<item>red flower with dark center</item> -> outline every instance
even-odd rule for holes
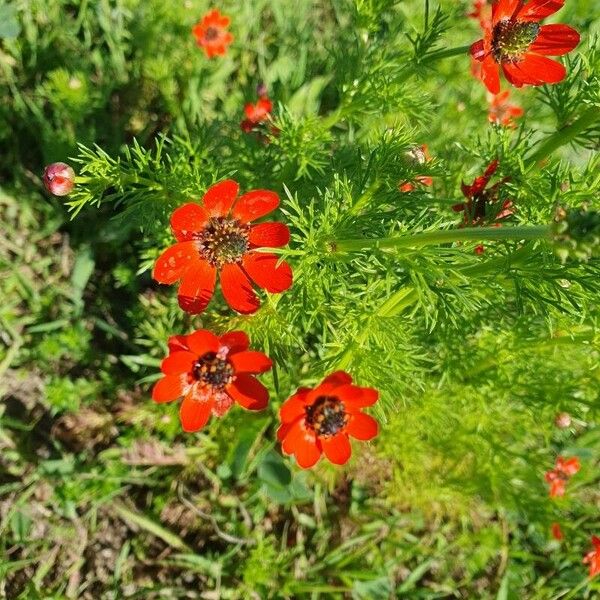
[[[230,23],[230,17],[221,14],[218,10],[214,9],[206,14],[199,23],[194,26],[192,30],[197,45],[203,49],[207,57],[211,58],[218,55],[225,55],[228,47],[234,39],[232,34],[227,29]]]
[[[261,304],[252,286],[252,282],[271,293],[281,293],[292,285],[292,272],[290,266],[272,253],[258,252],[259,247],[273,248],[285,246],[289,242],[290,234],[287,225],[278,222],[250,223],[276,209],[280,203],[276,193],[266,190],[253,190],[238,198],[239,185],[234,180],[224,180],[210,187],[203,197],[202,204],[188,203],[175,210],[171,217],[171,224],[177,243],[165,250],[157,261],[153,273],[154,280],[164,284],[172,284],[181,279],[178,295],[179,304],[182,309],[193,314],[201,313],[208,304],[214,292],[217,272],[219,272],[222,293],[230,307],[240,313],[249,314],[255,312]]]
[[[488,118],[490,122],[507,127],[516,127],[513,119],[521,117],[524,113],[524,111],[520,106],[510,103],[509,100],[510,91],[506,90],[489,98],[489,109]]]
[[[564,496],[566,489],[566,485],[569,479],[579,471],[581,467],[579,459],[576,457],[572,457],[567,459],[561,456],[558,456],[555,464],[555,468],[545,473],[545,480],[550,486],[549,493],[550,497],[557,497]]]
[[[332,463],[340,465],[345,464],[351,456],[350,436],[363,441],[370,440],[378,434],[378,422],[361,410],[372,405],[378,400],[378,393],[375,389],[353,385],[351,376],[341,370],[327,377],[315,388],[301,388],[280,407],[280,416],[282,423],[277,433],[278,440],[282,441],[282,451],[288,455],[294,454],[299,467],[307,469],[314,466],[323,453]]]
[[[272,361],[262,352],[248,350],[249,342],[247,335],[241,331],[234,331],[218,337],[208,330],[197,330],[189,335],[173,336],[168,340],[169,356],[162,361],[161,370],[164,375],[155,385],[152,391],[152,399],[158,403],[170,402],[184,396],[180,409],[180,418],[183,429],[188,432],[195,432],[207,424],[211,414],[220,417],[236,402],[244,408],[255,411],[264,409],[268,403],[268,390],[252,375],[268,371],[272,366]]]
[[[487,168],[483,176],[477,177],[471,185],[462,184],[461,189],[467,200],[452,207],[455,212],[464,212],[463,226],[481,226],[507,217],[513,214],[512,201],[504,200],[499,211],[496,206],[498,202],[499,189],[505,179],[488,188],[488,183],[498,168],[499,160],[494,160]],[[498,227],[501,223],[492,223]]]
[[[422,146],[414,148],[407,152],[407,157],[413,162],[421,165],[426,163],[431,160],[427,145],[423,144]],[[432,177],[428,176],[416,176],[415,181],[425,186],[430,186],[434,183]],[[400,184],[398,189],[402,192],[412,192],[415,188],[415,183],[408,181]]]
[[[249,133],[262,123],[269,120],[273,107],[271,100],[266,97],[260,97],[256,104],[248,103],[245,105],[244,110],[246,117],[241,123],[241,128],[244,132]]]
[[[561,24],[540,25],[539,21],[558,11],[564,4],[564,0],[531,0],[527,3],[523,0],[499,0],[492,5],[492,16],[491,23],[481,22],[485,37],[473,44],[470,51],[473,58],[482,63],[480,78],[492,94],[500,93],[500,67],[509,82],[516,87],[521,87],[525,84],[532,85],[541,85],[547,83],[557,83],[563,80],[566,74],[566,69],[562,64],[546,57],[563,55],[574,49],[580,41],[579,33],[571,27]]]
[[[589,577],[592,578],[599,574],[600,574],[600,539],[596,536],[592,536],[591,542],[595,548],[586,555],[583,560],[583,563],[589,565]]]

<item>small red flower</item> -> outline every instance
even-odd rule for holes
[[[233,41],[233,35],[227,29],[230,23],[230,17],[221,14],[218,10],[214,9],[206,14],[199,23],[194,26],[192,30],[194,36],[198,47],[202,47],[207,57],[211,58],[218,55],[222,56],[226,54],[227,48]]]
[[[417,164],[425,164],[431,160],[427,145],[425,144],[419,147],[416,147],[407,152],[407,157],[413,162]],[[428,176],[416,176],[415,181],[425,186],[430,186],[434,183],[432,177]],[[400,184],[398,189],[402,192],[412,192],[415,188],[415,183],[408,181]]]
[[[225,414],[234,402],[249,410],[263,410],[268,405],[268,390],[252,375],[268,371],[272,366],[272,361],[262,352],[248,350],[249,342],[247,335],[241,331],[234,331],[218,337],[208,330],[197,330],[189,335],[173,336],[168,341],[169,355],[162,361],[161,370],[164,375],[155,385],[152,391],[152,399],[158,403],[170,402],[184,396],[180,409],[181,425],[186,432],[194,432],[205,426],[212,414],[219,417]]]
[[[580,470],[580,460],[576,457],[566,458],[559,456],[556,461],[554,469],[550,470],[545,473],[545,480],[550,486],[549,493],[550,497],[557,497],[564,496],[566,489],[566,484],[570,478]]]
[[[248,134],[261,124],[270,119],[271,114],[273,107],[272,101],[265,96],[258,99],[257,104],[248,103],[245,105],[244,110],[246,117],[241,123],[241,129]]]
[[[507,127],[516,127],[513,119],[521,117],[524,113],[524,111],[520,106],[510,103],[509,100],[510,91],[507,90],[498,94],[489,96],[489,109],[488,118],[491,123],[495,123]]]
[[[259,308],[260,303],[251,282],[271,293],[281,293],[292,285],[292,272],[290,266],[272,253],[258,252],[258,248],[273,248],[285,246],[291,237],[286,224],[276,222],[250,223],[276,209],[280,203],[276,192],[265,190],[250,191],[238,198],[239,186],[234,180],[224,180],[210,187],[203,197],[202,204],[188,203],[175,210],[171,216],[171,227],[178,242],[162,253],[155,265],[153,276],[158,283],[171,284],[181,280],[178,295],[179,304],[182,309],[193,314],[201,313],[205,309],[213,295],[218,271],[223,296],[231,308],[243,314],[253,313]]]
[[[583,564],[589,564],[589,577],[592,578],[599,574],[600,574],[600,539],[596,536],[592,536],[591,541],[594,547],[594,549],[588,553],[586,555],[583,560]]]
[[[473,58],[482,63],[480,78],[492,94],[500,93],[500,67],[509,82],[516,87],[521,87],[525,84],[532,85],[541,85],[547,83],[557,83],[563,80],[566,74],[566,69],[562,64],[546,57],[563,55],[574,49],[580,41],[579,33],[571,27],[561,24],[540,25],[539,21],[558,11],[564,4],[564,0],[531,0],[527,3],[523,0],[499,0],[492,5],[492,22],[481,21],[484,37],[473,44],[470,51]]]
[[[66,163],[58,162],[47,166],[44,171],[43,178],[44,185],[47,191],[56,196],[66,196],[71,192],[75,184],[75,174],[73,169]]]
[[[464,212],[464,226],[482,226],[491,222],[498,227],[502,224],[496,222],[513,214],[512,201],[505,199],[499,211],[497,207],[499,187],[507,180],[503,180],[487,189],[487,185],[498,168],[499,160],[494,160],[487,168],[484,175],[477,177],[471,185],[462,184],[461,189],[467,200],[452,207],[455,212]]]
[[[564,538],[560,524],[555,522],[556,523],[552,523],[551,528],[551,532],[552,536],[555,540],[560,541]]]
[[[278,440],[282,441],[282,451],[288,455],[294,454],[300,468],[309,468],[315,465],[323,452],[332,464],[344,465],[351,456],[350,436],[363,441],[370,440],[378,434],[378,422],[361,410],[372,405],[378,400],[378,393],[375,389],[353,385],[351,376],[341,370],[327,377],[315,388],[301,388],[282,405],[280,411],[281,425],[277,433]]]

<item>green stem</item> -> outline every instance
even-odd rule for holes
[[[463,55],[465,55],[469,52],[471,45],[462,46],[451,48],[434,52],[424,57],[420,62],[422,64],[427,64],[445,58]]]
[[[544,159],[558,148],[569,143],[575,139],[575,137],[588,128],[600,119],[600,108],[596,107],[590,107],[576,120],[569,125],[560,129],[546,138],[535,152],[530,157],[527,162],[533,164],[538,163]]]
[[[507,240],[528,240],[548,237],[550,230],[550,225],[537,225],[535,226],[501,227],[479,227],[430,231],[409,235],[385,238],[363,239],[330,240],[327,245],[332,252],[351,252],[369,249],[382,249],[412,247],[416,247],[462,241]]]

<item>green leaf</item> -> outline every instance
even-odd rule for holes
[[[18,19],[17,7],[12,5],[8,5],[4,3],[0,3],[0,39],[13,39],[18,37],[21,31],[21,26]]]
[[[278,487],[287,487],[292,482],[292,476],[290,471],[278,454],[271,450],[265,457],[258,467],[258,475],[261,481],[271,486]]]

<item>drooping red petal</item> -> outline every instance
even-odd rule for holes
[[[195,432],[205,426],[209,419],[214,402],[213,397],[208,393],[206,389],[196,384],[186,396],[183,401],[180,408],[180,418],[183,430],[187,432]]]
[[[267,253],[251,252],[243,257],[242,262],[244,269],[257,285],[271,293],[280,293],[290,288],[293,281],[293,276],[291,268],[285,261],[280,261],[276,255]]]
[[[222,292],[226,301],[231,308],[243,314],[250,314],[256,311],[260,305],[259,299],[253,289],[250,281],[246,275],[237,264],[231,263],[224,266],[220,274],[220,280]]]
[[[282,450],[286,455],[295,454],[297,462],[300,467],[305,469],[314,466],[321,456],[321,450],[320,445],[314,432],[306,427],[302,419],[299,419],[290,426],[282,442]]]
[[[231,354],[229,356],[229,360],[237,373],[260,373],[268,371],[272,367],[272,363],[271,359],[261,352],[257,351],[244,351]]]
[[[242,331],[234,331],[226,333],[219,338],[220,344],[229,348],[231,352],[240,352],[246,350],[249,346],[249,339],[246,333]]]
[[[153,278],[160,283],[165,284],[171,284],[182,278],[191,265],[200,260],[198,250],[194,241],[190,241],[177,243],[165,250],[157,260],[153,272]]]
[[[541,27],[539,35],[530,47],[529,51],[537,54],[555,56],[563,55],[574,49],[580,43],[580,34],[574,29],[566,25],[560,24],[548,24]]]
[[[269,394],[267,388],[253,376],[245,373],[236,374],[235,380],[226,387],[227,393],[239,404],[243,407],[249,410],[263,410],[268,404]]]
[[[500,92],[500,74],[499,67],[491,55],[487,55],[484,59],[481,65],[481,80],[487,88],[492,94],[496,94]]]
[[[485,58],[485,53],[484,40],[480,39],[472,44],[469,51],[472,57],[476,60],[480,62]]]
[[[172,353],[161,362],[161,371],[167,375],[180,374],[190,372],[193,364],[197,359],[197,355],[192,352],[186,351],[177,351]]]
[[[202,329],[203,330],[198,330],[187,336],[187,342],[190,350],[198,357],[200,357],[207,353],[217,353],[220,345],[219,342],[219,338],[214,334],[208,330]]]
[[[553,14],[562,8],[564,4],[564,0],[530,0],[521,8],[517,14],[517,20],[522,21],[540,21],[550,15]]]
[[[281,421],[284,423],[290,423],[305,415],[306,400],[308,389],[306,388],[301,388],[298,392],[285,401],[280,408],[279,412]]]
[[[513,63],[503,63],[503,71],[509,82],[517,87],[521,87],[525,84],[534,85],[541,85],[545,83],[557,83],[563,80],[566,74],[566,70],[564,66],[558,62],[541,55],[531,53],[527,53],[521,61]]]
[[[253,247],[270,247],[274,248],[284,246],[289,243],[290,237],[289,229],[285,224],[277,222],[268,222],[254,225],[250,228],[249,241]]]
[[[187,387],[187,378],[183,375],[167,375],[158,381],[154,386],[152,392],[152,398],[155,402],[160,403],[173,401],[183,395]]]
[[[203,197],[203,205],[211,216],[226,216],[229,212],[234,203],[239,191],[239,187],[238,183],[232,180],[228,179],[215,184],[209,188]]]
[[[170,336],[168,340],[168,344],[169,352],[174,352],[182,350],[186,351],[189,349],[187,345],[187,336],[183,335],[173,335],[175,336]]]
[[[378,424],[376,420],[370,416],[360,412],[350,414],[349,422],[346,427],[346,433],[351,436],[359,440],[366,441],[375,437],[378,432]]]
[[[196,263],[186,271],[178,291],[178,299],[179,305],[183,310],[192,314],[197,314],[203,311],[210,301],[214,292],[216,277],[216,270],[206,261],[202,259],[198,259]]]
[[[348,437],[343,431],[332,436],[319,438],[321,445],[326,456],[333,464],[342,465],[348,461],[351,455],[351,446]]]
[[[267,190],[253,190],[241,196],[234,206],[232,216],[243,222],[249,222],[266,215],[276,209],[279,205],[279,197],[275,192]]]
[[[181,206],[174,211],[171,216],[171,226],[175,236],[180,242],[192,239],[194,233],[201,231],[207,223],[209,216],[205,208],[195,203],[188,203]]]

